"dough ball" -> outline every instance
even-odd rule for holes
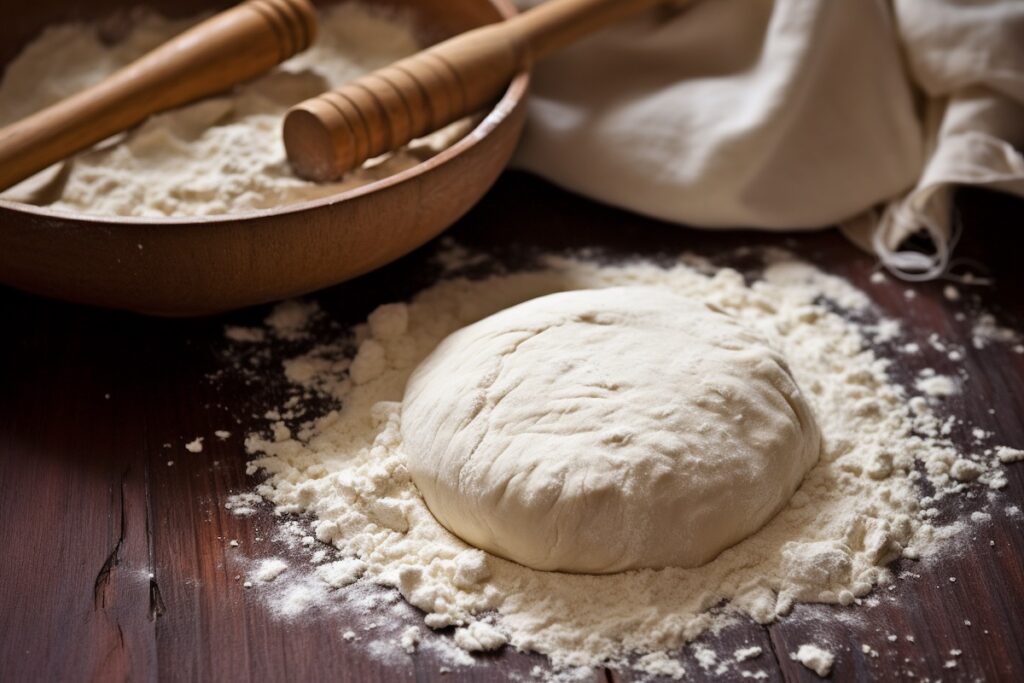
[[[416,369],[405,389],[401,429],[409,470],[431,512],[442,525],[470,544],[534,569],[606,574],[637,568],[698,567],[760,528],[785,504],[818,458],[820,435],[813,415],[780,353],[758,334],[716,308],[657,288],[622,287],[559,293],[524,302],[453,333]]]

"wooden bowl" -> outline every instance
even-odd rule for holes
[[[396,259],[439,234],[473,206],[498,177],[513,152],[525,119],[524,99],[530,76],[522,72],[477,127],[452,147],[406,171],[333,196],[267,210],[241,212],[223,216],[156,219],[72,214],[0,199],[0,281],[23,290],[72,301],[167,316],[202,315],[298,295],[355,277]],[[8,8],[7,38],[0,45],[0,64],[5,65],[47,24],[99,18],[134,4],[131,0],[67,3],[62,0],[37,0]],[[396,0],[387,4],[412,11],[425,39],[434,40],[515,14],[510,0]],[[166,16],[185,16],[225,6],[212,0],[157,0],[151,5]]]

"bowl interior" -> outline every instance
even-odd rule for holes
[[[494,182],[513,153],[525,118],[524,100],[530,76],[525,71],[514,78],[507,91],[470,133],[440,153],[396,174],[330,196],[269,209],[199,217],[155,218],[72,213],[0,199],[0,282],[43,295],[77,302],[168,316],[203,315],[302,294],[352,278],[398,258],[437,235],[466,212]],[[168,16],[192,16],[226,6],[218,0],[98,0],[88,3],[67,3],[62,0],[37,0],[8,13],[7,40],[0,42],[0,63],[6,64],[48,24],[125,16],[133,7],[146,6]],[[381,0],[371,3],[411,15],[424,43],[515,14],[510,0]]]
[[[132,12],[139,9],[149,9],[169,18],[185,18],[222,10],[239,3],[220,0],[95,0],[89,3],[66,3],[59,0],[40,0],[18,10],[10,39],[0,42],[0,81],[8,63],[47,26],[62,23],[99,23],[104,36],[115,42],[130,26]],[[429,45],[464,31],[511,16],[515,11],[508,0],[312,0],[318,8],[353,2],[411,19],[414,32],[421,45]],[[270,209],[245,210],[212,216],[157,217],[115,216],[50,209],[45,205],[25,204],[0,197],[0,207],[67,220],[96,221],[144,224],[172,224],[212,222],[263,215],[295,212],[315,206],[336,203],[352,196],[374,192],[405,177],[416,175],[422,166],[437,158],[459,154],[461,144],[456,144],[411,169],[318,199],[290,203]],[[486,135],[488,127],[483,121],[468,137]]]

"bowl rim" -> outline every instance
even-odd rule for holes
[[[276,207],[202,216],[127,216],[80,213],[41,206],[0,198],[0,210],[74,223],[144,227],[226,224],[252,221],[329,207],[402,184],[445,164],[475,146],[507,119],[524,98],[528,89],[530,72],[525,68],[515,76],[500,98],[478,124],[453,144],[440,152],[402,171],[335,194]],[[505,20],[516,15],[518,11],[510,0],[487,0]]]

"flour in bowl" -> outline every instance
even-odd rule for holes
[[[256,490],[295,526],[294,538],[315,537],[319,542],[306,571],[294,566],[287,578],[317,596],[305,604],[358,606],[366,627],[351,626],[372,653],[405,658],[400,631],[419,620],[432,629],[452,628],[451,635],[421,633],[418,647],[452,646],[470,652],[507,647],[546,654],[557,667],[608,665],[683,677],[682,648],[701,634],[744,616],[763,624],[782,617],[800,602],[853,605],[896,579],[890,567],[895,559],[929,559],[956,545],[973,523],[967,516],[937,521],[948,498],[995,491],[1006,484],[1003,465],[995,453],[961,453],[947,440],[930,401],[890,378],[889,362],[870,347],[875,312],[868,298],[854,287],[784,253],[769,251],[763,268],[748,281],[742,273],[685,257],[663,265],[640,261],[605,265],[577,257],[545,256],[535,270],[442,279],[407,301],[383,305],[349,336],[285,361],[284,370],[296,384],[283,412],[273,414],[272,430],[247,438],[251,472],[266,477]],[[763,338],[784,357],[821,430],[820,455],[782,509],[761,528],[700,566],[637,570],[599,575],[538,571],[474,547],[447,530],[430,512],[410,473],[407,429],[401,403],[410,376],[449,334],[524,301],[559,292],[627,287],[653,288],[714,306]],[[358,580],[335,590],[314,568],[326,559],[358,567]],[[300,411],[316,393],[328,393],[341,407],[311,421],[300,415],[287,427],[288,411]],[[479,262],[481,255],[450,252],[443,263]],[[392,587],[405,600],[392,603],[379,587]],[[712,666],[710,653],[697,658],[696,666]],[[383,635],[390,622],[397,624],[392,636]],[[711,669],[733,666],[721,658]],[[421,612],[397,610],[404,603]]]
[[[137,127],[42,172],[5,192],[1,197],[79,213],[149,217],[214,215],[269,208],[329,196],[398,173],[443,150],[467,133],[473,122],[461,120],[396,152],[371,160],[336,183],[316,184],[297,178],[289,167],[281,138],[282,118],[289,107],[418,50],[410,20],[400,15],[384,16],[356,3],[343,3],[321,11],[316,43],[264,75],[223,94],[155,115]],[[7,67],[0,85],[0,125],[11,123],[95,83],[203,18],[172,21],[144,11],[129,16],[130,28],[114,41],[108,41],[109,26],[74,24],[50,26]]]

